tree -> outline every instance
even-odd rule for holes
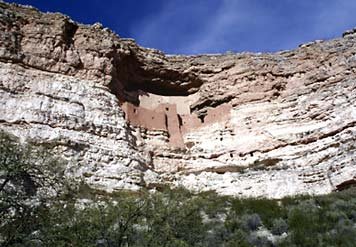
[[[49,205],[50,200],[60,195],[63,190],[64,173],[62,168],[63,164],[58,158],[51,155],[44,148],[31,146],[26,144],[20,144],[17,138],[2,131],[0,133],[0,246],[15,246],[25,241],[36,230],[36,225],[40,224],[37,217],[39,210],[42,210]]]

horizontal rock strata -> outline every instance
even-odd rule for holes
[[[193,191],[205,191],[212,190],[229,195],[279,198],[284,196],[300,194],[322,194],[344,189],[356,183],[356,35],[354,30],[346,31],[342,38],[309,43],[294,50],[267,54],[242,53],[238,54],[187,56],[166,56],[160,51],[140,47],[133,40],[121,38],[99,24],[89,26],[78,24],[61,14],[43,14],[33,8],[0,3],[0,128],[18,136],[24,141],[46,145],[70,161],[67,173],[82,179],[93,188],[109,191],[121,189],[157,188],[165,184],[185,187]]]

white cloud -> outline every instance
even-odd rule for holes
[[[134,26],[132,34],[138,39],[150,43],[157,42],[164,46],[175,46],[175,50],[185,53],[197,53],[212,50],[216,47],[223,50],[229,46],[229,42],[226,38],[236,35],[246,27],[252,21],[251,17],[257,13],[247,13],[245,9],[246,5],[240,4],[244,1],[222,0],[213,6],[209,5],[205,1],[189,2],[185,5],[179,4],[179,1],[171,2],[164,7],[157,15],[153,15],[141,21]],[[183,29],[186,29],[190,32],[179,32]],[[253,12],[258,11],[255,8]]]
[[[356,1],[352,0],[271,0],[196,0],[192,1],[178,0],[166,1],[162,8],[155,13],[152,13],[134,24],[131,29],[132,36],[142,45],[162,49],[171,53],[198,53],[221,52],[228,50],[238,50],[267,51],[293,48],[301,43],[316,39],[320,39],[340,36],[344,29],[356,26],[356,19],[354,15],[356,8]]]

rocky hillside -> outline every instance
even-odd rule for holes
[[[267,54],[242,53],[238,54],[187,56],[168,56],[159,51],[140,47],[132,39],[123,39],[99,24],[88,26],[75,23],[69,18],[60,14],[44,14],[33,8],[0,3],[0,128],[34,144],[43,144],[71,162],[66,174],[82,179],[92,188],[109,191],[125,189],[158,188],[166,184],[177,186],[181,185],[193,191],[214,190],[221,194],[248,196],[264,196],[274,198],[305,193],[322,194],[344,189],[356,182],[356,32],[348,31],[341,38],[329,41],[319,41],[304,45],[294,50]]]

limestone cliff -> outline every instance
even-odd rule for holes
[[[268,54],[243,53],[239,54],[188,56],[167,56],[157,50],[142,48],[131,39],[123,39],[99,24],[88,26],[78,24],[62,14],[43,14],[33,8],[0,3],[0,128],[35,144],[44,144],[70,161],[67,173],[81,178],[92,187],[109,191],[124,189],[155,188],[167,183],[173,186],[182,185],[194,191],[214,190],[222,194],[249,196],[265,196],[274,198],[305,193],[320,194],[342,189],[356,182],[356,32],[348,31],[341,38],[329,41],[319,41],[304,45],[295,50]]]

